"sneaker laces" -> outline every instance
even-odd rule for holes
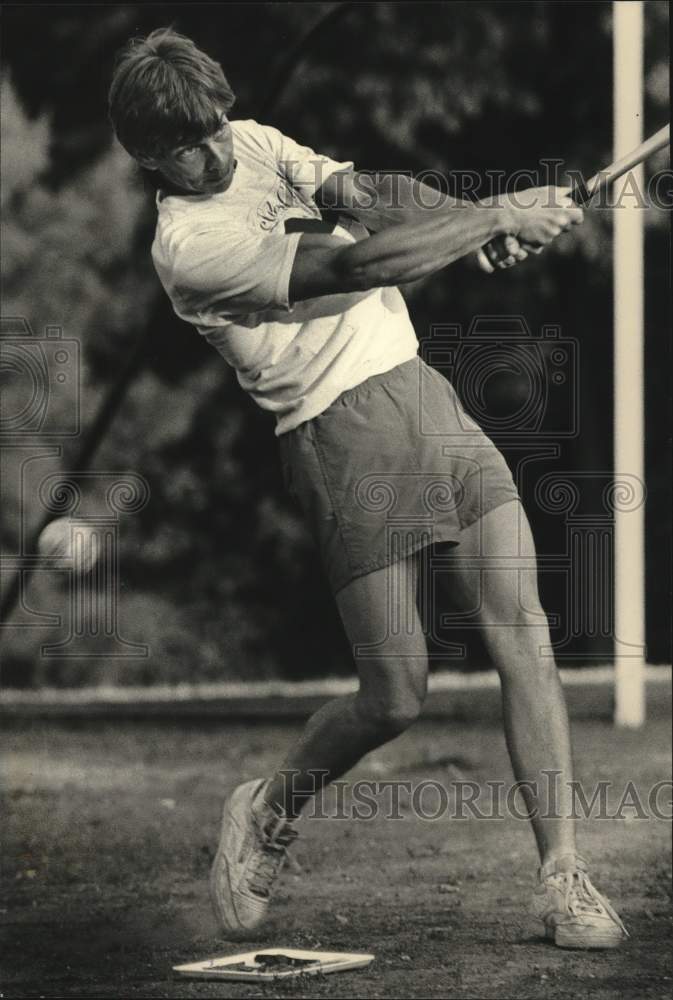
[[[299,836],[290,823],[280,817],[276,817],[264,826],[261,821],[256,820],[255,824],[258,837],[258,845],[250,859],[247,876],[248,889],[253,893],[264,898],[269,898],[273,883],[279,874],[287,858],[287,847]]]
[[[564,901],[566,910],[576,916],[601,914],[607,913],[623,932],[625,936],[629,936],[624,923],[606,898],[601,895],[591,882],[586,872],[580,868],[573,871],[560,872],[548,879],[556,884],[558,888],[564,891]]]

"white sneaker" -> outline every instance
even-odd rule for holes
[[[580,856],[570,855],[548,863],[540,869],[540,883],[535,891],[531,908],[532,914],[542,922],[546,936],[554,941],[559,947],[585,949],[598,948],[602,949],[618,947],[629,935],[622,921],[608,900],[597,891],[588,877],[586,862]]]
[[[287,847],[298,836],[290,821],[265,806],[261,798],[266,781],[259,779],[241,784],[231,793],[224,806],[218,850],[211,869],[210,880],[211,900],[221,926],[226,932],[240,932],[254,929],[262,923],[266,914],[275,882],[287,858]]]

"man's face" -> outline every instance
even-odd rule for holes
[[[220,116],[220,126],[216,132],[196,144],[188,145],[178,145],[160,156],[143,158],[140,162],[151,169],[157,169],[172,186],[186,192],[194,194],[214,194],[226,191],[232,182],[236,165],[234,154],[231,126],[224,112]]]

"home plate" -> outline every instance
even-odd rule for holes
[[[315,974],[324,974],[366,967],[374,960],[375,955],[363,953],[316,951],[277,948],[252,951],[245,953],[213,958],[173,967],[174,971],[185,977],[230,980],[269,980]]]

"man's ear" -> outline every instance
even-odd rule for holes
[[[159,170],[159,165],[157,160],[150,156],[143,154],[137,154],[136,157],[137,162],[144,168],[150,170]]]

